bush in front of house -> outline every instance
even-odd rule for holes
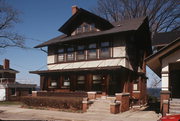
[[[80,110],[82,110],[82,102],[83,98],[81,97],[41,97],[37,96],[39,97],[22,97],[21,100],[24,104],[28,106],[39,107],[51,108],[62,109]]]

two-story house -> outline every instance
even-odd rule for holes
[[[72,91],[95,91],[100,94],[113,95],[116,93],[125,92],[129,92],[132,98],[145,99],[146,97],[146,74],[145,67],[144,58],[151,54],[151,44],[150,33],[148,25],[148,18],[144,17],[135,19],[121,21],[112,23],[90,12],[76,6],[72,6],[72,15],[59,29],[63,34],[48,41],[36,46],[36,48],[48,47],[47,66],[49,70],[31,71],[31,73],[40,74],[40,86],[41,90],[65,92]]]
[[[10,61],[8,59],[4,59],[4,64],[2,65],[0,65],[0,101],[8,101],[6,100],[11,101],[20,100],[21,95],[22,96],[26,96],[32,93],[32,90],[34,90],[36,86],[35,84],[22,84],[18,82],[16,82],[16,74],[19,73],[17,70],[10,68]]]

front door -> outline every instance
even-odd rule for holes
[[[170,80],[170,91],[171,89],[172,98],[180,98],[180,70],[172,70],[170,73],[170,78],[169,76]]]

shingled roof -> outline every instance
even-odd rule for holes
[[[155,34],[152,41],[152,45],[155,46],[164,46],[170,43],[179,37],[180,37],[180,31],[176,31],[172,32],[167,32],[159,33]]]
[[[54,38],[39,45],[35,46],[35,48],[43,47],[46,46],[59,43],[68,41],[73,40],[83,39],[88,38],[100,36],[102,36],[106,35],[119,33],[124,32],[136,31],[144,22],[145,21],[147,21],[147,17],[143,17],[139,18],[127,20],[122,21],[113,23],[111,23],[115,26],[112,28],[107,30],[95,32],[90,32],[76,35],[70,36],[68,36],[64,34]]]
[[[20,73],[18,71],[11,68],[7,69],[4,69],[2,65],[0,65],[0,72],[7,72]]]

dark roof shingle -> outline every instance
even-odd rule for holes
[[[179,37],[180,37],[180,31],[176,31],[172,32],[167,32],[159,33],[155,34],[152,41],[152,45],[155,46],[164,46],[170,43]]]
[[[125,20],[120,22],[112,23],[115,27],[114,27],[111,29],[102,31],[94,32],[89,32],[81,34],[71,36],[63,35],[56,37],[39,45],[35,46],[35,48],[37,48],[47,46],[49,45],[58,43],[67,41],[80,39],[99,36],[105,35],[118,33],[123,32],[134,31],[138,29],[140,27],[147,17],[140,17],[142,18],[138,18],[129,20]]]

